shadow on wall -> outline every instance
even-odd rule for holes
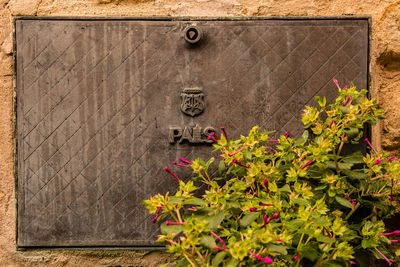
[[[382,66],[385,70],[390,71],[400,71],[400,53],[397,53],[393,51],[389,51],[382,53],[377,59],[377,63]]]

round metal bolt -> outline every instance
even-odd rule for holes
[[[199,42],[202,36],[202,32],[201,31],[197,26],[191,25],[189,26],[187,26],[184,30],[184,38],[188,43],[193,44]]]

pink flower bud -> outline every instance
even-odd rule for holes
[[[232,162],[242,167],[247,168],[249,168],[247,166],[237,161],[236,157],[235,159],[232,160]]]
[[[301,169],[304,169],[314,162],[315,161],[311,160],[307,162]]]
[[[392,264],[392,262],[380,251],[376,248],[375,249],[387,262],[390,267]]]
[[[225,128],[226,127],[222,126],[220,127],[223,132],[224,135],[227,141],[228,141],[228,137],[226,131],[225,132]]]
[[[176,222],[166,221],[166,224],[167,226],[172,225],[183,225],[187,223],[185,222]]]
[[[235,152],[233,153],[229,153],[228,156],[230,156],[230,157],[237,154],[243,150],[246,146],[247,145],[243,145],[242,147]]]
[[[248,252],[257,259],[261,261],[263,261],[263,262],[268,264],[273,263],[273,260],[271,258],[267,257],[263,257],[259,256],[256,254],[252,252]]]
[[[368,138],[365,138],[364,140],[370,147],[376,154],[377,152],[373,147]]]
[[[171,170],[170,171],[168,167],[164,167],[164,170],[171,174],[179,183],[180,180]]]
[[[223,247],[222,248],[218,247],[215,247],[212,249],[217,250],[226,250],[226,247],[223,240],[216,234],[213,232],[210,233],[219,240]]]
[[[379,160],[378,158],[375,162],[376,164],[380,164],[381,162],[380,158]]]
[[[182,162],[186,163],[190,165],[192,165],[192,162],[191,162],[186,159],[182,157],[179,157],[179,160]]]
[[[177,166],[185,167],[189,167],[189,165],[185,165],[178,163],[175,161],[172,162],[172,163]]]
[[[345,193],[344,195],[350,200],[353,206],[353,209],[357,208],[356,207],[356,203],[349,195]]]
[[[158,206],[157,209],[156,216],[152,219],[152,223],[155,223],[159,216],[159,214],[162,208],[164,208],[164,206]]]
[[[330,238],[334,238],[333,237],[326,227],[324,226],[323,228]]]
[[[214,142],[218,142],[218,140],[217,140],[210,135],[207,137],[209,140],[213,140]]]

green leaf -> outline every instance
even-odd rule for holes
[[[242,227],[246,227],[247,226],[257,218],[259,217],[259,213],[257,212],[251,212],[247,214],[240,220],[240,224]]]
[[[208,227],[208,228],[213,229],[217,229],[220,224],[223,220],[225,216],[224,217],[224,212],[221,212],[217,214],[204,219],[209,222]]]
[[[359,134],[359,129],[357,128],[344,128],[344,132],[349,139],[351,139],[355,137]]]
[[[217,253],[213,260],[213,266],[218,266],[221,262],[222,264],[222,262],[227,254],[227,252],[226,251],[222,251],[218,253]]]
[[[279,189],[280,192],[284,192],[291,193],[292,192],[289,185],[287,184],[286,184]]]
[[[299,146],[304,145],[307,141],[309,136],[309,132],[307,130],[303,132],[302,137],[296,140],[295,142],[295,146]]]
[[[283,255],[287,255],[287,251],[285,247],[282,245],[277,245],[269,243],[267,246],[267,247],[273,251],[277,252]]]
[[[225,172],[225,168],[226,170],[225,164],[223,160],[222,159],[219,163],[218,170],[220,176],[222,176]]]
[[[363,156],[361,152],[362,151],[356,151],[355,153],[348,155],[342,158],[342,161],[345,163],[351,163],[356,164],[363,163]]]
[[[175,196],[171,196],[169,199],[169,203],[172,204],[179,204],[183,203],[183,202],[185,199],[185,197]]]
[[[315,191],[322,190],[326,188],[327,187],[326,183],[325,185],[321,185],[314,188]]]
[[[313,262],[317,260],[319,258],[320,254],[317,249],[313,248],[313,247],[309,245],[307,246],[302,247],[301,251],[301,255],[306,258]]]
[[[200,240],[200,244],[210,249],[212,249],[217,246],[217,245],[214,238],[213,237],[208,235],[203,235],[205,236],[202,236]]]
[[[184,205],[198,205],[198,206],[202,205],[206,205],[207,203],[207,202],[201,199],[194,197],[190,197],[192,198],[185,199],[183,202]]]
[[[231,258],[229,262],[227,263],[226,267],[237,267],[239,264],[240,263],[239,260],[235,259],[236,258]]]
[[[298,206],[308,206],[309,204],[309,203],[306,199],[300,198],[296,197],[298,198],[294,198],[290,199],[294,202],[293,203],[300,205]]]
[[[303,226],[304,222],[304,221],[299,219],[295,219],[295,220],[288,221],[286,224],[287,226],[290,230],[294,230],[296,231],[301,227]]]
[[[352,163],[345,163],[339,162],[341,163],[338,163],[340,169],[343,170],[350,170],[351,168],[354,164]],[[334,161],[327,161],[326,163],[328,168],[332,169],[336,169],[336,165]]]
[[[177,234],[183,231],[184,230],[184,226],[182,225],[168,225],[168,226],[164,223],[162,223],[160,228],[161,232],[161,233],[165,235],[174,233]]]
[[[243,152],[244,157],[245,161],[252,161],[252,155],[251,151],[247,150],[249,149],[244,149]]]
[[[368,174],[362,172],[358,172],[349,170],[343,170],[342,173],[346,175],[348,177],[352,179],[356,179],[360,180],[363,179],[367,179],[369,177]]]
[[[205,171],[208,171],[209,166],[214,162],[215,158],[213,157],[209,159],[205,165]]]
[[[316,237],[317,241],[324,243],[331,243],[335,242],[335,239],[331,238],[328,236],[323,235],[319,235]]]
[[[349,200],[346,199],[338,196],[335,196],[335,200],[340,204],[343,206],[347,207],[351,209],[353,209],[354,208],[352,204]]]

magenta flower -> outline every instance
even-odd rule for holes
[[[378,105],[383,105],[385,103],[381,101],[376,104]]]
[[[273,204],[269,204],[261,202],[259,202],[259,205],[262,206],[273,206]]]
[[[300,255],[300,251],[297,255],[292,258],[292,261],[296,261],[299,257]]]
[[[183,225],[187,223],[185,222],[176,222],[166,221],[166,224],[167,226],[172,225]]]
[[[395,160],[395,156],[390,156],[388,159],[389,162],[393,162],[391,161]]]
[[[207,137],[209,140],[213,140],[214,142],[218,142],[218,140],[214,138],[210,135]]]
[[[347,85],[345,85],[342,89],[342,90],[346,90],[347,89]]]
[[[389,240],[390,242],[395,243],[400,242],[400,240]]]
[[[217,246],[216,246],[212,249],[217,250],[226,250],[226,247],[223,240],[216,234],[213,232],[210,233],[219,240],[222,245],[222,248]]]
[[[185,167],[189,167],[189,165],[186,165],[178,163],[175,161],[172,162],[172,163],[177,166]]]
[[[309,161],[300,169],[304,169],[315,161],[311,160]]]
[[[159,206],[157,207],[156,216],[152,219],[152,223],[155,223],[159,216],[159,214],[162,208],[164,208],[164,206]]]
[[[268,140],[268,142],[273,143],[279,143],[279,140]]]
[[[252,207],[250,207],[249,210],[251,212],[259,212],[260,210],[255,209]]]
[[[212,136],[217,140],[219,140],[218,136],[214,133],[216,132],[211,132],[210,135]]]
[[[330,128],[331,128],[334,122],[333,118],[330,122],[329,127]]]
[[[352,265],[355,265],[357,263],[353,261],[350,261],[351,266]]]
[[[263,261],[263,262],[268,264],[273,263],[273,260],[271,258],[267,257],[262,257],[252,252],[248,252],[257,259]]]
[[[233,153],[229,153],[228,156],[230,156],[230,157],[237,154],[243,150],[246,146],[247,145],[243,145],[242,147],[235,152]]]
[[[345,106],[350,103],[348,102],[352,102],[350,101],[352,100],[350,96],[348,96],[346,100],[342,105]]]
[[[190,165],[192,165],[192,162],[191,162],[186,159],[182,157],[181,157],[178,159],[182,162],[186,163]]]
[[[277,240],[278,243],[282,243],[282,241],[280,238],[278,239]]]
[[[187,209],[190,211],[196,211],[197,209],[197,208],[193,206],[193,207]]]
[[[368,138],[365,138],[364,140],[370,147],[376,154],[377,152],[374,148],[370,142]]]
[[[286,131],[285,136],[286,140],[287,139],[290,137],[290,133]]]
[[[235,159],[232,160],[232,162],[242,167],[247,168],[249,167],[237,161],[236,157]]]
[[[262,226],[260,227],[263,227],[270,222],[270,221],[279,217],[279,211],[276,211],[278,212],[274,213],[269,219],[267,215],[264,215],[263,218],[264,222]]]
[[[264,179],[263,183],[265,188],[266,188],[267,193],[269,193],[269,189],[268,184],[269,184],[267,179]]]
[[[323,228],[330,238],[334,238],[333,237],[326,227],[324,226]]]
[[[381,162],[380,158],[379,160],[378,158],[375,162],[376,164],[380,164]]]
[[[375,249],[387,262],[390,267],[392,264],[392,262],[380,251],[376,248]]]
[[[356,207],[356,203],[349,195],[345,193],[344,195],[350,200],[353,206],[353,209],[357,208]]]
[[[377,236],[387,236],[396,235],[400,235],[400,230],[395,230],[395,231],[388,233],[377,234]]]
[[[225,132],[225,128],[226,127],[222,126],[220,127],[223,132],[224,135],[227,141],[228,141],[228,137],[226,131]]]
[[[171,170],[170,171],[168,167],[164,167],[164,170],[171,174],[179,183],[180,180]]]
[[[338,83],[337,79],[333,78],[333,82],[334,82],[338,89],[341,89]]]

